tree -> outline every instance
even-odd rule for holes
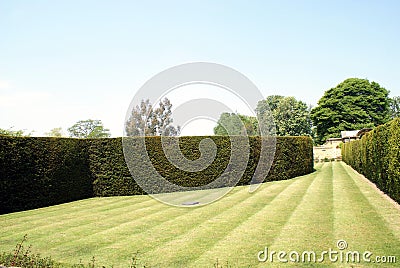
[[[149,100],[144,100],[132,110],[131,115],[126,123],[125,130],[127,136],[139,136],[143,135],[164,136],[175,136],[179,135],[180,131],[180,126],[175,127],[172,125],[173,121],[172,114],[172,105],[168,98],[164,98],[155,110]]]
[[[63,136],[62,132],[62,128],[60,127],[56,128],[54,128],[49,131],[50,132],[45,133],[46,136],[51,137],[61,137]]]
[[[390,114],[391,118],[393,118],[400,117],[400,96],[397,96],[390,99]]]
[[[258,127],[258,122],[256,117],[247,116],[235,113],[222,113],[218,121],[217,125],[214,129],[214,135],[222,135],[224,136],[229,135],[244,135],[253,136],[259,134]]]
[[[99,120],[93,120],[89,119],[87,120],[83,120],[79,121],[69,128],[68,129],[69,134],[71,137],[82,138],[105,138],[110,137],[109,129],[104,128],[103,123]]]
[[[354,130],[376,126],[385,123],[390,119],[388,91],[375,82],[370,82],[366,79],[348,78],[334,88],[327,90],[319,101],[318,106],[312,109],[311,114],[311,118],[313,123],[316,128],[316,143],[321,144],[331,137],[340,137],[340,131],[349,130]]]
[[[159,107],[154,111],[153,116],[154,114],[153,121],[153,129],[155,129],[155,135],[170,136],[175,136],[179,135],[180,129],[180,125],[176,128],[172,125],[173,121],[172,116],[172,105],[169,99],[165,98],[159,103]]]
[[[148,135],[154,134],[155,130],[152,126],[154,124],[153,117],[153,111],[152,106],[149,100],[141,100],[140,106],[138,105],[133,109],[130,117],[126,123],[126,127],[125,128],[127,136],[137,136],[145,134]]]
[[[32,132],[30,133],[25,133],[25,130],[12,130],[12,127],[8,129],[1,129],[0,127],[0,135],[11,136],[18,137],[29,136],[27,137],[31,136]]]
[[[267,96],[266,100],[259,101],[256,111],[259,119],[266,123],[267,122],[273,120],[275,123],[275,127],[276,135],[281,136],[296,136],[311,135],[312,133],[311,128],[310,109],[304,102],[296,100],[296,97],[286,97],[277,95]],[[273,118],[266,118],[270,114]]]

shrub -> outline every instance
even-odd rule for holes
[[[379,126],[375,129],[365,135],[359,140],[344,144],[342,148],[342,153],[344,161],[377,185],[377,187],[387,194],[393,199],[400,203],[400,122],[400,118],[397,118],[384,125]]]

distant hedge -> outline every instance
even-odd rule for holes
[[[0,213],[4,213],[42,207],[77,200],[87,198],[93,196],[91,181],[88,179],[90,175],[88,166],[86,150],[86,144],[84,140],[68,138],[48,138],[26,137],[14,137],[0,136]]]
[[[366,176],[370,180],[376,184],[378,188],[379,188],[397,202],[400,203],[400,118],[397,118],[384,125],[379,126],[372,131],[363,136],[360,140],[350,142],[343,145],[342,150],[343,160],[359,172]]]
[[[132,177],[125,162],[122,145],[122,138],[90,139],[11,137],[0,136],[0,213],[4,213],[41,207],[91,197],[145,194]],[[154,168],[164,177],[168,180],[182,186],[198,186],[207,184],[223,173],[229,163],[231,151],[230,141],[229,137],[215,136],[209,136],[217,146],[217,154],[215,160],[205,169],[199,172],[188,172],[180,170],[168,161],[163,152],[160,137],[146,137],[146,147]],[[276,142],[276,151],[270,172],[264,181],[284,180],[313,172],[312,140],[307,137],[277,137]],[[249,137],[250,147],[250,157],[245,171],[237,185],[246,185],[251,181],[259,159],[261,141],[261,137]],[[199,142],[206,137],[182,137],[178,139],[181,152],[188,158],[193,160],[200,157]]]
[[[217,153],[216,158],[212,164],[202,171],[196,172],[187,172],[179,169],[170,163],[163,152],[160,137],[154,137],[146,138],[146,146],[150,158],[155,169],[165,178],[169,181],[184,187],[193,187],[207,184],[215,179],[223,173],[229,163],[231,152],[229,137],[223,136],[212,136],[206,137],[194,136],[192,137],[181,137],[179,141],[181,151],[187,158],[192,160],[197,159],[200,155],[198,148],[200,141],[205,138],[211,138],[217,146]],[[90,140],[89,152],[90,166],[93,183],[93,191],[95,196],[132,195],[143,194],[142,190],[135,182],[130,173],[125,161],[122,149],[122,141],[120,137],[113,139],[102,139]],[[313,165],[312,140],[308,137],[277,137],[275,157],[268,175],[264,181],[272,181],[289,179],[298,176],[307,174],[313,171]],[[261,137],[249,137],[250,149],[250,157],[245,172],[237,185],[247,185],[251,181],[259,159],[261,141]]]

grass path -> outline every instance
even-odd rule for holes
[[[355,182],[355,172],[351,171],[349,173],[349,168],[345,168],[340,165],[334,165],[334,171],[336,175],[336,187],[335,192],[337,196],[337,205],[335,209],[336,213],[335,226],[336,238],[346,238],[347,242],[358,246],[365,249],[374,249],[375,254],[395,254],[399,252],[400,242],[396,237],[394,233],[395,231],[390,228],[390,225],[375,208],[373,200],[368,199],[364,193]],[[360,240],[360,236],[365,238]]]
[[[76,263],[80,260],[87,262],[95,255],[98,264],[117,267],[129,267],[130,258],[139,250],[139,262],[147,267],[213,267],[218,258],[218,263],[228,267],[315,266],[350,267],[345,263],[332,263],[326,257],[324,263],[279,263],[276,258],[273,262],[258,262],[257,253],[266,247],[270,250],[289,252],[293,250],[300,252],[311,250],[319,253],[330,248],[337,250],[336,242],[341,239],[346,241],[349,247],[345,250],[372,251],[372,260],[376,255],[397,257],[397,264],[370,264],[370,267],[400,267],[400,210],[352,169],[342,162],[317,164],[315,173],[289,180],[265,183],[254,193],[250,194],[247,187],[236,187],[219,201],[202,207],[183,208],[167,206],[147,196],[95,198],[29,211],[0,215],[0,251],[11,251],[16,243],[26,234],[35,251],[65,263]],[[356,267],[368,266],[365,262],[350,265]],[[194,193],[197,199],[200,193]]]

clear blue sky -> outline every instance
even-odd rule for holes
[[[121,135],[126,111],[135,91],[147,80],[162,70],[179,64],[196,61],[208,61],[223,64],[234,68],[249,77],[265,95],[277,94],[294,96],[314,106],[325,91],[349,77],[367,78],[375,81],[391,91],[391,96],[400,95],[400,1],[176,1],[0,1],[0,127],[33,130],[40,135],[54,127],[63,127],[64,131],[76,121],[89,118],[102,120],[115,136]]]

